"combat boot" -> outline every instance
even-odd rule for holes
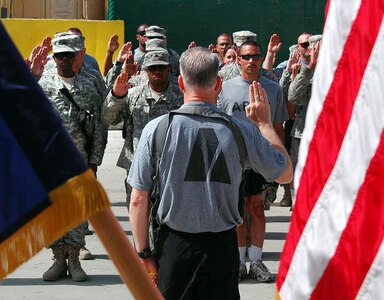
[[[71,275],[72,280],[77,282],[86,281],[87,277],[86,273],[84,271],[81,266],[79,259],[79,252],[80,248],[72,247],[74,246],[69,246],[68,253],[68,270],[70,277]]]
[[[43,280],[46,281],[55,281],[62,277],[65,277],[67,274],[67,264],[66,260],[67,250],[67,245],[61,245],[63,246],[59,246],[52,248],[52,251],[54,255],[54,260],[55,260],[53,264],[43,275]]]
[[[270,207],[276,199],[277,191],[277,187],[273,186],[274,185],[270,185],[263,191],[264,195],[264,210],[270,210]]]
[[[284,190],[284,194],[282,200],[280,202],[280,206],[285,207],[290,207],[292,204],[292,196],[290,186],[290,184],[284,184],[283,186]]]

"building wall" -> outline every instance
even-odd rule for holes
[[[12,0],[1,0],[1,6],[6,13],[6,18],[32,18],[43,19],[41,18],[50,19],[82,19],[105,20],[105,0]]]
[[[71,27],[79,27],[86,39],[85,40],[86,51],[97,59],[100,67],[102,69],[106,52],[107,43],[112,34],[118,34],[121,42],[120,47],[122,46],[124,39],[124,21],[106,21],[84,20],[53,20],[31,19],[3,19],[2,21],[4,25],[17,47],[23,57],[28,57],[32,49],[41,42],[45,36],[49,36],[53,37],[54,33],[65,31]],[[117,54],[116,52],[113,58],[116,58]]]
[[[315,33],[322,33],[326,0],[201,0],[143,0],[139,1],[109,0],[108,7],[108,19],[113,20],[125,20],[125,35],[127,40],[135,41],[135,32],[138,25],[145,22],[151,25],[158,25],[165,28],[168,33],[168,45],[181,53],[193,39],[198,45],[207,46],[211,43],[216,43],[217,36],[224,32],[230,33],[241,30],[249,30],[258,34],[258,42],[262,44],[264,53],[271,35],[278,32],[283,43],[283,47],[279,54],[277,62],[285,59],[289,55],[288,47],[297,42],[297,37],[304,31]]]

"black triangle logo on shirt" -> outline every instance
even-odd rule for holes
[[[189,162],[184,179],[186,181],[206,181],[208,173],[210,169],[212,161],[217,150],[219,143],[216,134],[212,128],[200,128],[197,135],[192,151]],[[212,169],[210,181],[214,182],[231,183],[227,165],[223,152],[221,151]]]

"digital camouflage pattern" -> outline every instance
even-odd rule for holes
[[[288,101],[289,101],[295,104],[295,109],[296,115],[295,119],[291,133],[291,136],[297,138],[301,138],[305,126],[305,122],[306,114],[311,95],[313,71],[306,66],[307,65],[302,65],[299,73],[291,83],[288,90]]]
[[[85,152],[87,140],[81,129],[80,120],[80,112],[59,90],[65,87],[58,76],[55,72],[50,72],[40,79],[39,83],[51,103],[60,116],[66,129],[80,152],[89,164],[100,165],[104,154],[104,150],[102,144],[102,130],[100,97],[91,81],[83,76],[75,75],[75,79],[74,86],[68,90],[77,104],[80,108],[87,110],[93,114],[92,122],[89,122],[92,133],[92,142],[89,153]]]
[[[224,65],[218,74],[223,80],[224,81],[229,80],[241,74],[241,69],[237,62],[235,61],[228,64]]]
[[[127,134],[124,145],[117,163],[118,166],[128,170],[130,166],[133,154],[136,149],[143,129],[148,122],[157,117],[165,114],[172,110],[179,108],[183,102],[183,95],[179,88],[175,83],[171,81],[167,89],[156,102],[148,83],[140,86],[135,87],[130,89],[127,96],[120,99],[115,97],[109,93],[103,106],[102,114],[103,122],[109,125],[117,124],[126,119],[127,128]]]

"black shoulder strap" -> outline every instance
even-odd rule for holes
[[[81,110],[81,109],[78,105],[74,100],[72,96],[69,92],[67,88],[62,88],[61,87],[60,92],[62,92],[67,99],[79,110]]]

